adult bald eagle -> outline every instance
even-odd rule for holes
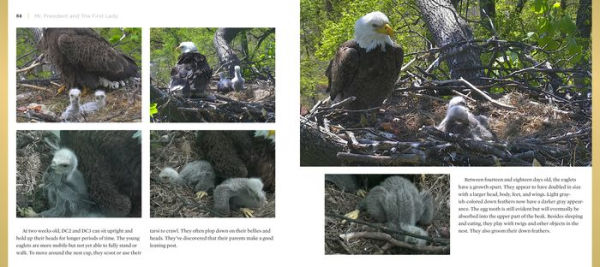
[[[389,24],[389,20],[385,14],[377,11],[367,14],[356,21],[354,39],[345,42],[339,47],[335,56],[331,61],[326,71],[329,83],[327,90],[330,94],[332,102],[336,102],[352,96],[358,98],[348,106],[352,109],[361,109],[379,106],[391,93],[402,66],[403,58],[403,50],[392,41],[393,30]]]
[[[68,88],[80,87],[85,91],[89,89],[95,89],[101,86],[109,88],[114,88],[118,87],[119,82],[136,75],[138,71],[138,67],[133,59],[112,47],[109,42],[92,29],[88,28],[44,28],[42,36],[39,45],[41,50],[45,52],[51,63],[60,71],[63,84],[59,89],[59,93]]]
[[[89,196],[104,216],[111,217],[141,217],[141,147],[139,134],[134,131],[60,131],[60,147],[70,148],[79,158],[78,167],[86,180],[88,186]]]
[[[185,97],[197,97],[202,96],[207,87],[212,75],[212,69],[208,64],[205,56],[198,52],[197,48],[193,42],[182,42],[176,49],[182,50],[182,54],[178,58],[177,64],[171,69],[171,79],[169,87],[169,91],[182,90]]]

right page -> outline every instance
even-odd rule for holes
[[[591,266],[592,140],[591,1],[402,1],[306,1],[300,4],[300,103],[300,166],[320,168],[324,182],[324,252],[328,261],[346,260],[349,255],[446,255],[442,257],[402,257],[403,262],[430,265],[443,262],[461,266],[508,265]]]

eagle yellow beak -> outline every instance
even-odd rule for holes
[[[389,35],[391,37],[393,37],[394,33],[394,31],[392,27],[388,24],[386,24],[376,30],[379,33]]]
[[[174,50],[180,50],[181,49],[181,45],[177,46]]]

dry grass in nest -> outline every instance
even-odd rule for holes
[[[107,105],[100,111],[85,117],[86,122],[141,122],[141,90],[138,86],[137,88],[122,88],[114,90],[105,90],[107,98],[106,101]],[[17,104],[17,108],[23,108],[32,103],[43,105],[57,117],[64,111],[69,104],[68,90],[57,96],[55,87],[49,87],[47,91],[19,87],[17,90],[18,97]],[[92,91],[87,95],[81,97],[81,104],[88,102],[94,101],[94,92]],[[17,110],[17,122],[29,122],[32,121],[25,116],[22,111]]]
[[[473,114],[486,116],[491,130],[496,136],[496,143],[509,145],[525,141],[530,144],[534,139],[541,143],[548,141],[545,147],[557,150],[569,151],[565,157],[549,156],[543,153],[545,165],[552,166],[588,166],[591,161],[591,131],[555,142],[550,140],[586,129],[591,128],[591,121],[583,116],[578,114],[560,110],[558,106],[536,102],[528,95],[518,92],[509,92],[497,101],[512,105],[517,109],[508,109],[496,106],[485,100],[478,100],[474,102],[467,99],[467,104]],[[363,138],[369,140],[384,140],[388,139],[404,142],[423,142],[425,138],[421,133],[421,127],[426,126],[438,126],[446,115],[447,104],[451,97],[442,98],[409,92],[405,92],[388,98],[382,107],[375,111],[366,111],[350,113],[333,111],[325,116],[329,119],[334,133],[343,133],[342,128],[352,131],[359,140]],[[371,128],[380,131],[373,134]]]
[[[53,155],[53,151],[51,147],[43,141],[43,137],[44,131],[17,131],[16,184],[17,207],[29,207],[33,205],[35,200],[35,193],[43,182],[42,178],[43,174],[49,165]]]
[[[341,239],[340,235],[349,233],[366,231],[373,232],[379,231],[369,226],[355,223],[343,222],[339,219],[325,216],[325,254],[415,254],[415,252],[407,249],[397,248],[383,249],[386,242],[378,240],[364,239],[360,239],[348,242]],[[415,183],[420,190],[429,190],[434,199],[434,205],[436,212],[432,224],[426,229],[430,237],[440,238],[449,238],[450,228],[450,184],[449,175],[431,175],[401,175],[408,178],[412,178]],[[355,210],[362,198],[355,194],[342,191],[332,184],[325,183],[325,212],[342,215]],[[371,223],[377,223],[363,212],[359,219]]]
[[[518,107],[514,111],[495,106],[485,100],[481,100],[476,103],[467,101],[469,107],[475,115],[484,115],[488,117],[491,130],[502,140],[511,140],[516,138],[537,137],[550,137],[567,133],[582,127],[581,123],[573,120],[566,114],[558,111],[555,107],[531,101],[527,95],[517,92],[510,92],[498,101]],[[395,118],[399,120],[398,126],[406,130],[404,134],[398,135],[402,141],[404,136],[407,140],[414,139],[422,126],[434,126],[439,124],[445,116],[449,99],[443,101],[421,95],[409,94],[408,95],[393,97],[385,107],[386,113],[384,121],[391,120]]]

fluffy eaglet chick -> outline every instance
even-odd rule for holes
[[[38,213],[42,217],[78,217],[87,216],[93,203],[88,198],[87,186],[81,173],[77,168],[78,162],[77,156],[69,149],[63,148],[55,152],[52,161],[43,176],[43,188],[47,198],[49,209]]]
[[[495,139],[495,135],[490,131],[487,117],[482,115],[473,115],[467,106],[464,98],[457,96],[450,100],[445,118],[442,121],[436,128],[441,131],[447,133],[455,134],[465,138],[473,139],[478,141]]]
[[[431,224],[434,216],[434,209],[432,195],[426,191],[419,192],[415,185],[405,178],[400,176],[390,176],[379,185],[372,188],[368,193],[365,199],[360,202],[357,210],[349,213],[345,216],[355,219],[358,218],[360,211],[365,211],[376,221],[382,223],[388,228],[396,230],[403,230],[415,234],[423,236],[428,236],[427,232],[416,225],[417,222],[424,225]],[[400,240],[420,246],[426,246],[425,240],[405,235],[401,235]]]
[[[175,169],[168,167],[164,168],[158,176],[162,178],[168,178],[171,183],[190,186],[196,193],[197,199],[201,199],[206,196],[215,186],[215,173],[210,163],[206,161],[198,160],[200,161],[194,161],[189,163],[184,166],[179,174]]]
[[[260,178],[231,178],[226,180],[215,188],[214,193],[214,209],[215,215],[221,217],[230,216],[232,210],[239,209],[247,217],[252,217],[254,212],[252,209],[259,209],[267,203],[265,192],[263,190],[263,184]]]

